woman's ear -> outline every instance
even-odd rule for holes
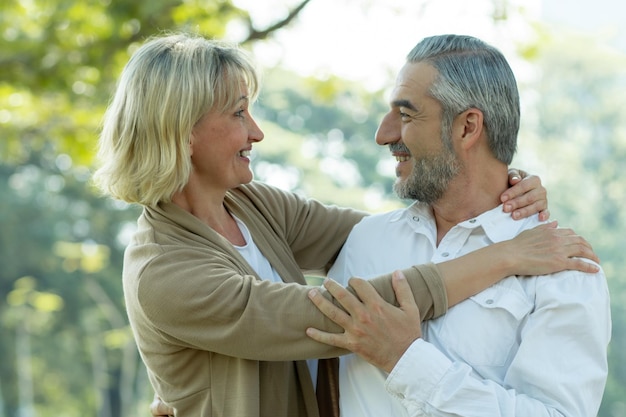
[[[189,136],[189,142],[188,144],[189,148],[189,152],[190,158],[193,154],[193,145],[195,138],[193,131],[192,131]]]

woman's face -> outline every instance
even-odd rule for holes
[[[217,111],[211,111],[204,115],[193,128],[191,142],[191,155],[194,179],[202,182],[203,186],[221,190],[227,190],[249,182],[253,179],[249,158],[253,143],[261,141],[264,135],[252,117],[249,111],[249,102],[247,88],[242,88],[240,92],[240,99],[234,107],[223,112]]]

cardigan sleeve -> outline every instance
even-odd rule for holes
[[[448,300],[444,282],[435,264],[430,263],[421,265],[415,265],[409,268],[401,270],[405,275],[410,286],[416,303],[420,312],[420,317],[422,321],[436,318],[446,313],[448,306]],[[387,273],[368,280],[384,300],[397,306],[399,305],[392,284],[392,273]],[[336,300],[332,300],[332,296],[326,291],[322,290],[323,295],[333,301],[338,307],[343,308]],[[355,295],[355,291],[349,286],[349,278],[348,281],[347,289]]]
[[[426,320],[433,319],[446,313],[448,304],[447,295],[443,280],[435,264],[429,263],[430,264],[418,265],[402,270],[410,285],[417,305],[419,309],[421,319]],[[398,303],[391,282],[391,274],[384,274],[369,281],[383,298],[388,302],[398,306]]]
[[[144,237],[128,248],[125,261],[125,296],[138,332],[149,333],[174,351],[183,347],[218,353],[251,360],[291,360],[330,357],[346,354],[343,350],[316,342],[305,336],[305,328],[312,327],[331,332],[341,332],[341,328],[323,315],[307,297],[309,288],[299,283],[276,283],[259,279],[232,247],[189,216],[164,212],[148,218],[140,235]],[[256,207],[258,224],[251,221],[251,232],[268,240],[258,247],[267,250],[266,256],[281,275],[303,276],[297,267],[317,267],[333,260],[353,224],[345,225],[344,209],[330,209],[330,216],[321,205],[296,199],[275,192],[255,200],[250,197],[239,213],[253,213]],[[421,311],[427,317],[445,309],[445,292],[434,268],[415,267],[404,271],[415,294]],[[387,301],[396,302],[389,274],[373,282]],[[363,214],[351,212],[347,223],[355,223]],[[175,218],[176,222],[168,220],[165,215]],[[262,217],[268,219],[267,224],[261,222]],[[298,254],[290,255],[290,248]]]
[[[331,332],[342,332],[341,328],[323,315],[307,297],[311,287],[295,283],[276,283],[257,279],[254,275],[240,275],[218,258],[207,262],[203,254],[173,249],[153,260],[142,272],[131,295],[126,287],[128,308],[146,319],[135,324],[154,334],[158,333],[164,342],[174,349],[186,347],[254,360],[292,360],[340,356],[348,351],[314,341],[305,335],[306,328],[312,327]],[[433,265],[423,265],[404,270],[422,314],[426,318],[445,312],[446,300],[444,287]],[[370,281],[381,295],[389,302],[397,304],[389,273]]]

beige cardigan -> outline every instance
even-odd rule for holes
[[[182,416],[268,417],[319,416],[313,385],[304,359],[334,357],[347,352],[312,341],[303,332],[310,326],[330,331],[341,331],[338,327],[323,316],[307,298],[307,287],[301,270],[325,268],[335,259],[352,227],[365,214],[353,210],[323,205],[257,182],[229,191],[225,200],[226,208],[247,225],[256,244],[286,283],[274,283],[260,278],[229,242],[195,217],[173,204],[162,204],[154,208],[145,208],[138,221],[138,228],[125,254],[123,277],[125,301],[134,336],[155,391]],[[424,318],[442,314],[446,309],[447,301],[443,284],[433,265],[405,270]],[[388,275],[371,281],[388,301],[396,301]]]

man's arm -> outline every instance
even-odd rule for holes
[[[515,318],[523,337],[503,381],[482,378],[465,362],[452,360],[432,345],[422,340],[416,324],[415,306],[409,285],[396,274],[393,282],[401,306],[388,305],[362,280],[351,280],[356,296],[330,280],[324,286],[341,302],[345,312],[330,303],[315,290],[311,292],[310,298],[322,312],[345,329],[344,333],[334,335],[307,328],[307,335],[318,341],[350,349],[372,364],[390,373],[386,385],[389,392],[400,399],[411,415],[424,414],[436,416],[514,416],[595,415],[599,406],[608,371],[606,353],[611,331],[609,297],[604,276],[601,271],[591,276],[576,272],[565,272],[555,276],[541,278],[536,287],[535,304],[531,306],[529,315]],[[471,343],[473,334],[458,335]]]
[[[458,312],[465,320],[454,319],[456,326],[448,328],[460,341],[467,340],[467,350],[462,344],[455,347],[462,360],[451,359],[435,346],[420,339],[410,346],[386,380],[387,391],[401,400],[411,415],[449,416],[462,415],[469,417],[490,416],[516,417],[595,416],[599,409],[608,373],[607,350],[611,332],[610,309],[608,291],[603,273],[588,275],[577,272],[565,272],[537,279],[534,303],[529,303],[529,312],[514,320],[517,331],[513,334],[505,329],[510,313],[520,310],[506,301],[493,312],[494,305],[466,304],[469,309]],[[481,326],[481,314],[476,310],[483,310],[487,315],[498,314],[502,319],[489,321],[489,331],[498,336],[489,339],[495,343],[474,343],[482,337],[473,331]],[[504,364],[506,372],[494,361],[477,361],[476,351],[487,352],[494,350],[488,355],[497,358],[515,355]],[[507,335],[514,338],[516,333],[522,339],[510,346],[500,341],[508,340]]]

